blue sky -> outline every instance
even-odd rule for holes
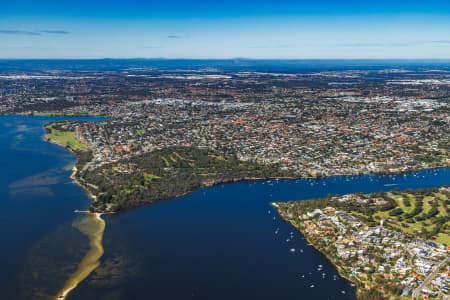
[[[56,0],[25,0],[19,1],[1,0],[0,19],[0,58],[126,58],[130,57],[199,58],[354,58],[450,58],[450,1],[436,0],[421,1],[391,0],[364,1],[360,0],[317,0],[313,1],[259,0],[198,1],[183,0],[145,1],[89,0],[68,1]]]

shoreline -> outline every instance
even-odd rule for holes
[[[337,271],[339,276],[350,283],[351,287],[355,289],[355,299],[358,300],[358,294],[361,289],[359,286],[360,282],[351,278],[352,277],[347,275],[342,272],[342,267],[340,266],[329,257],[325,251],[324,251],[317,245],[312,242],[307,234],[294,224],[287,220],[280,214],[279,210],[279,206],[275,203],[270,203],[276,210],[281,220],[291,226],[305,238],[307,245],[311,247],[326,259]]]
[[[74,183],[84,190],[88,196],[94,203],[97,199],[97,196],[95,195],[86,188],[84,186],[76,177],[78,170],[75,164],[72,168],[72,173],[70,176]],[[107,214],[105,213],[100,213],[103,214]],[[92,213],[91,211],[90,213]],[[97,214],[96,212],[95,214]],[[76,153],[75,154],[76,156]]]
[[[296,230],[304,237],[307,243],[307,245],[312,247],[324,257],[337,271],[340,277],[346,280],[352,284],[354,284],[355,292],[355,296],[357,296],[358,292],[358,284],[359,283],[354,280],[353,280],[348,276],[342,273],[342,268],[336,264],[333,260],[328,257],[324,251],[320,249],[320,247],[313,243],[311,241],[307,235],[299,228],[289,221],[288,221],[280,214],[279,210],[279,206],[274,202],[270,203],[276,210],[281,220],[286,223],[293,227]]]
[[[69,147],[68,147],[63,144],[59,143],[56,141],[48,137],[48,133],[46,132],[42,137],[45,141],[64,148],[69,151],[74,155],[76,159],[72,166],[72,172],[70,176],[74,183],[83,189],[91,200],[95,202],[97,198],[98,197],[91,192],[78,180],[76,176],[78,172],[78,168],[76,166],[79,160],[79,154]],[[52,123],[52,122],[49,123],[43,126],[45,131],[45,126]]]
[[[101,217],[106,213],[96,212],[92,212],[90,210],[86,211],[87,217],[84,221],[88,222],[93,216],[95,221],[88,225],[95,225],[97,222],[98,228],[92,232],[88,230],[83,230],[82,228],[78,228],[81,232],[87,236],[89,240],[89,249],[78,265],[77,269],[74,273],[70,275],[63,287],[58,293],[55,298],[57,300],[65,300],[71,291],[72,291],[100,265],[100,260],[104,253],[104,249],[102,244],[104,231],[106,227],[106,223]],[[45,141],[62,147],[74,154],[76,159],[72,167],[72,172],[70,177],[75,184],[84,190],[87,196],[95,203],[97,196],[92,193],[75,177],[78,172],[76,165],[79,159],[79,154],[70,148],[47,137],[47,132],[42,136]]]
[[[103,214],[115,214],[124,213],[132,210],[139,209],[148,205],[151,205],[166,201],[174,200],[184,196],[186,196],[199,190],[204,188],[208,188],[223,184],[246,183],[256,183],[265,181],[300,180],[318,180],[327,179],[335,177],[340,177],[342,178],[358,176],[390,176],[412,174],[416,172],[437,170],[441,169],[450,168],[449,166],[441,166],[439,167],[432,167],[397,173],[376,173],[358,174],[336,175],[321,177],[264,177],[266,178],[250,177],[236,178],[220,180],[214,180],[203,183],[198,187],[186,192],[175,194],[175,195],[159,199],[142,205],[123,208],[117,211],[97,211]],[[82,183],[75,179],[74,181],[82,188],[83,188],[90,197],[95,200],[97,196],[84,187]]]
[[[256,177],[247,177],[218,180],[207,180],[198,187],[194,189],[167,197],[158,199],[153,202],[137,206],[132,206],[121,209],[117,211],[98,211],[104,214],[112,214],[125,212],[165,201],[177,199],[195,192],[203,188],[208,188],[223,184],[246,183],[269,181],[296,180],[318,180],[327,179],[335,177],[340,177],[342,178],[358,176],[389,176],[413,174],[417,172],[437,170],[448,168],[450,168],[450,166],[441,166],[437,167],[423,168],[403,172],[381,173],[372,173],[352,174],[334,175],[319,177],[291,177],[287,176],[281,177],[266,177],[262,178]],[[74,180],[89,194],[92,199],[96,199],[97,196],[84,187],[78,180]]]

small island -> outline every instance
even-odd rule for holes
[[[321,199],[280,203],[273,203],[282,218],[289,222],[305,236],[311,245],[321,252],[334,264],[341,275],[357,285],[357,299],[419,299],[418,296],[433,297],[440,299],[449,292],[450,270],[449,252],[450,248],[450,187],[444,187],[437,189],[429,189],[385,192],[370,194],[354,194],[342,196],[331,196]]]

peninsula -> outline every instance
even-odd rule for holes
[[[450,187],[436,189],[397,191],[368,194],[353,194],[342,196],[331,196],[327,198],[274,204],[282,218],[290,223],[301,232],[314,247],[321,252],[334,264],[341,275],[356,284],[358,299],[410,299],[421,295],[441,298],[449,292],[450,270],[449,254],[450,248]]]
[[[241,161],[235,155],[229,154],[225,155],[209,150],[192,147],[170,147],[140,155],[127,158],[98,167],[92,168],[92,150],[81,140],[76,132],[76,123],[70,122],[59,122],[49,124],[45,127],[47,131],[46,139],[66,147],[75,153],[78,159],[73,177],[90,194],[94,201],[90,208],[91,212],[114,212],[135,207],[165,199],[177,197],[193,191],[203,186],[209,186],[214,184],[245,180],[251,180],[273,178],[287,178],[290,174],[286,171],[282,171],[277,164],[260,164],[255,162]]]

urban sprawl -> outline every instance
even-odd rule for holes
[[[59,68],[37,71],[6,69],[0,72],[0,114],[88,116],[102,116],[108,118],[99,122],[70,121],[47,126],[50,134],[64,136],[66,146],[77,152],[87,179],[100,173],[109,178],[122,176],[116,187],[119,194],[141,199],[144,192],[158,191],[166,197],[182,194],[200,185],[202,176],[211,183],[233,179],[232,169],[244,177],[277,174],[292,178],[312,178],[339,175],[403,173],[450,166],[450,71],[424,68],[366,68],[351,70],[277,72],[256,70],[249,68],[165,68],[143,67],[101,70],[85,69],[66,70]],[[450,280],[449,248],[450,244],[450,194],[448,186],[435,190],[397,192],[369,195],[358,194],[332,197],[322,200],[275,203],[281,216],[298,228],[312,244],[334,263],[342,275],[357,284],[361,299],[434,297],[447,300]],[[105,202],[92,210],[103,212],[117,210],[117,195],[108,194],[108,184],[99,180],[95,186],[80,175],[79,179],[90,192],[101,191]],[[192,168],[196,173],[196,180],[184,181],[180,191],[167,186],[171,178],[189,173]],[[139,177],[126,176],[138,170],[144,156],[165,161],[163,165],[149,164]],[[207,167],[214,168],[215,173],[208,172]],[[262,166],[270,166],[267,172]]]

